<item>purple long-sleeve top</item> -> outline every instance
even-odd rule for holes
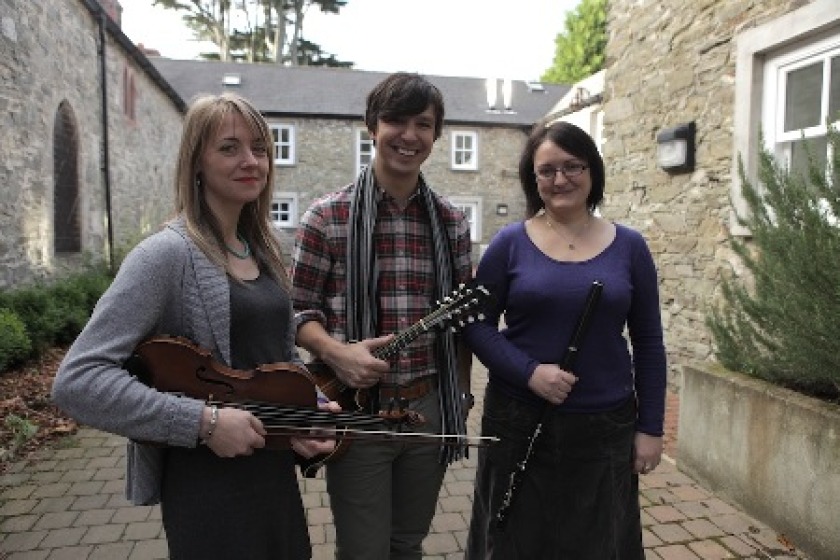
[[[592,259],[581,262],[563,262],[550,258],[537,248],[526,232],[523,221],[505,226],[496,234],[482,257],[476,273],[476,281],[492,290],[494,301],[485,314],[485,319],[469,325],[464,332],[465,339],[477,357],[488,368],[490,384],[512,397],[540,405],[545,402],[528,388],[528,381],[539,363],[559,363],[568,345],[592,283],[597,280],[603,283],[603,290],[583,340],[578,347],[573,370],[578,379],[567,399],[559,408],[566,412],[602,412],[616,408],[635,392],[638,403],[637,431],[656,436],[663,434],[666,375],[666,363],[655,265],[644,238],[632,229],[616,224],[616,237],[606,249]],[[498,329],[503,313],[505,326]]]

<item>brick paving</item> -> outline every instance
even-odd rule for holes
[[[40,452],[35,459],[15,464],[0,480],[0,560],[139,560],[166,559],[167,550],[158,507],[132,506],[123,498],[124,446],[123,438],[84,428],[57,448]],[[683,474],[677,468],[676,432],[679,404],[676,394],[670,393],[666,407],[665,461],[653,472],[640,478],[644,546],[647,560],[712,560],[734,558],[757,560],[808,559],[803,553],[785,547],[786,540],[767,526],[737,510]],[[462,560],[470,513],[476,460],[474,456],[449,467],[439,498],[437,512],[424,545],[424,560]],[[300,481],[310,529],[314,560],[333,559],[335,535],[324,481],[322,477]],[[477,364],[473,374],[477,405],[469,419],[470,434],[477,434],[486,370]]]

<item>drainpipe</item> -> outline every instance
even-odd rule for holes
[[[108,112],[107,81],[106,52],[106,35],[107,15],[104,8],[100,5],[99,18],[99,47],[98,51],[100,66],[101,92],[101,109],[102,131],[101,154],[101,169],[105,192],[106,215],[107,225],[107,248],[109,270],[112,274],[116,273],[113,238],[113,229],[109,157]]]

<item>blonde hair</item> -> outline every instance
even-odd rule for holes
[[[254,136],[261,139],[269,149],[273,144],[273,139],[267,123],[258,110],[243,97],[230,93],[225,93],[218,95],[201,95],[193,100],[185,116],[176,172],[175,188],[177,213],[185,218],[188,232],[197,245],[211,260],[229,273],[223,236],[218,221],[206,202],[198,173],[201,156],[208,144],[218,133],[226,117],[232,114],[239,114],[245,120]],[[256,200],[245,204],[240,214],[237,228],[247,241],[258,264],[266,267],[271,275],[285,286],[289,287],[288,276],[283,265],[281,248],[270,220],[270,209],[274,179],[274,167],[272,163],[268,169],[265,187]]]

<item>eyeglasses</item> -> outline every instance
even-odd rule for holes
[[[542,166],[536,169],[535,172],[538,178],[547,181],[554,181],[558,173],[562,173],[567,179],[581,175],[588,167],[587,165],[580,163],[574,163],[568,162],[559,167],[547,166]]]

